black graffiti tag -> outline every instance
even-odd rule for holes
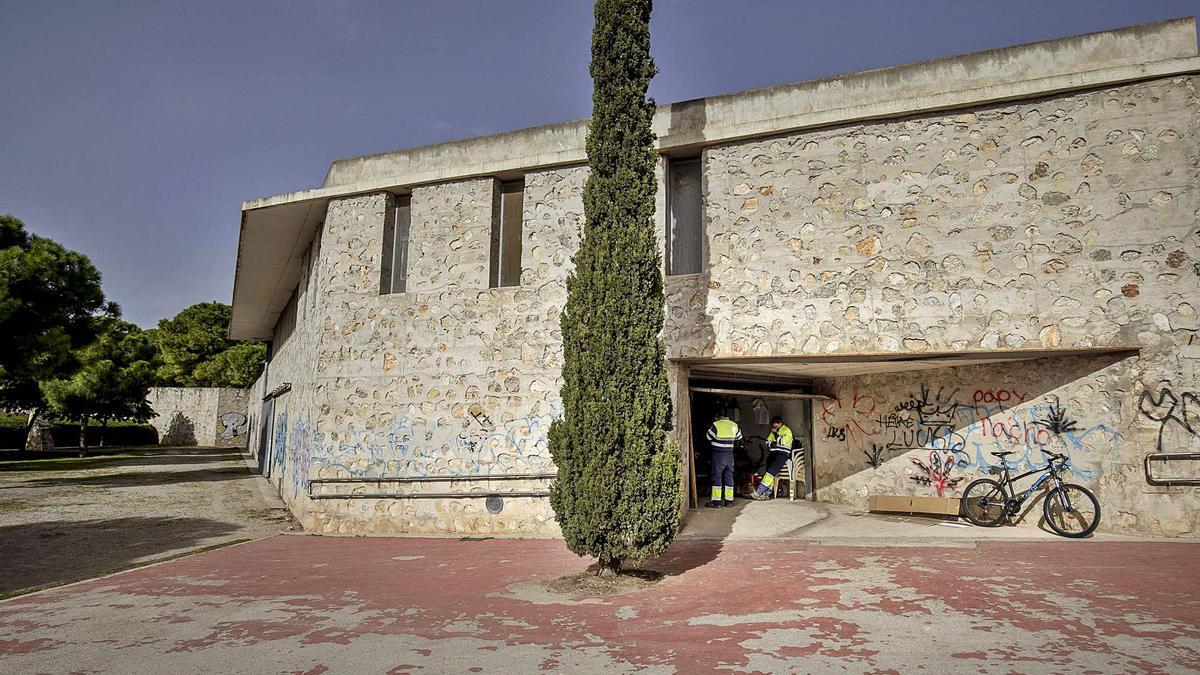
[[[1143,392],[1139,401],[1139,410],[1146,418],[1159,423],[1159,430],[1156,447],[1158,453],[1162,453],[1163,434],[1168,424],[1174,422],[1191,435],[1200,434],[1200,395],[1195,392],[1183,392],[1177,395],[1169,388],[1163,386],[1156,397],[1150,389]]]

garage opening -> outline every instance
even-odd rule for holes
[[[704,376],[688,380],[691,449],[689,506],[696,508],[709,500],[711,479],[711,451],[706,435],[714,420],[723,415],[736,422],[742,432],[742,441],[734,447],[734,477],[737,497],[748,498],[766,474],[769,458],[768,437],[771,432],[771,421],[779,417],[794,435],[791,463],[778,480],[777,498],[813,500],[812,449],[812,401],[826,397],[811,393],[811,383],[803,380],[749,380],[742,378]]]
[[[904,373],[910,389],[951,377],[949,369],[1016,363],[1044,359],[1104,357],[1105,362],[1114,362],[1137,355],[1136,347],[1117,346],[1101,348],[998,350],[910,353],[828,354],[800,356],[721,357],[690,357],[673,359],[678,384],[687,383],[686,394],[680,385],[676,390],[678,440],[688,446],[683,453],[690,490],[688,504],[692,509],[703,505],[709,500],[711,453],[706,434],[716,414],[724,412],[741,427],[744,446],[735,450],[735,483],[740,494],[763,472],[770,418],[780,415],[803,446],[803,478],[795,480],[796,495],[815,502],[824,489],[855,474],[845,472],[869,472],[879,467],[880,460],[906,462],[908,452],[936,450],[935,444],[898,437],[890,441],[882,411],[854,409],[853,414],[864,416],[860,423],[838,425],[826,418],[826,405],[840,410],[841,402],[834,397],[859,378]],[[831,468],[829,459],[844,452],[861,464],[860,453],[866,457],[864,469],[847,462]],[[866,436],[878,437],[887,455],[865,453]],[[934,424],[940,435],[956,431],[943,421],[924,422],[918,414],[916,424]],[[904,494],[910,486],[905,482],[894,487]],[[874,394],[860,398],[876,403]],[[870,434],[861,433],[864,425],[872,429]],[[912,398],[906,389],[902,403]],[[814,445],[814,435],[819,435],[820,447]],[[951,401],[945,405],[962,406],[961,402]]]

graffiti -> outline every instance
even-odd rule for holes
[[[955,420],[959,405],[953,398],[958,390],[946,395],[940,388],[931,398],[929,390],[922,385],[918,394],[912,396],[896,405],[893,413],[878,417],[882,428],[891,432],[891,439],[884,444],[888,450],[906,450],[932,448],[948,453],[951,457],[946,461],[964,468],[968,465],[968,458],[965,452],[966,439],[955,430]]]
[[[868,465],[874,468],[879,468],[882,463],[882,455],[885,449],[883,446],[873,443],[872,442],[870,450],[864,450],[863,453],[866,456]]]
[[[1028,396],[1015,390],[1009,389],[1002,389],[998,390],[988,389],[977,389],[972,396],[972,404],[979,404],[981,403],[990,404],[994,403],[999,404],[1003,407],[1006,404],[1018,405],[1027,400]]]
[[[476,475],[488,473],[536,473],[548,471],[551,464],[547,435],[555,414],[537,414],[501,423],[494,423],[480,410],[470,410],[462,419],[418,422],[407,416],[397,420],[389,429],[339,432],[335,435],[340,441],[320,460],[321,468],[332,468],[343,476],[400,475],[418,477],[452,475]]]
[[[488,431],[492,431],[495,426],[479,404],[472,404],[468,410],[469,414],[480,426],[482,428]]]
[[[1192,436],[1200,435],[1200,395],[1196,392],[1183,392],[1178,395],[1168,387],[1162,385],[1157,396],[1150,390],[1143,391],[1139,401],[1139,409],[1144,417],[1160,424],[1156,444],[1156,452],[1163,453],[1163,436],[1169,424],[1173,423]]]
[[[915,409],[918,415],[919,423],[923,426],[947,426],[953,422],[958,405],[953,398],[957,390],[944,396],[941,387],[931,401],[928,390],[925,386],[921,386],[919,400],[915,396],[910,400],[910,404],[915,404]]]
[[[855,391],[847,396],[829,399],[822,402],[821,420],[830,430],[839,429],[835,435],[826,437],[846,442],[848,446],[859,448],[863,446],[866,438],[879,432],[875,419],[876,411],[880,405],[879,401],[871,395]]]
[[[299,419],[294,422],[292,429],[292,437],[295,450],[293,462],[286,475],[289,480],[293,493],[297,495],[306,493],[309,486],[311,465],[313,456],[320,456],[320,447],[318,435],[313,432],[307,419]]]
[[[275,419],[275,430],[272,449],[272,460],[270,472],[272,477],[285,475],[286,467],[288,459],[287,455],[288,413],[286,409]]]
[[[995,419],[991,417],[986,417],[979,420],[976,424],[982,437],[995,439],[998,443],[1005,442],[1015,445],[1047,446],[1051,440],[1051,432],[1047,429],[1042,427],[1039,420],[1011,417],[1007,419]]]
[[[237,412],[229,412],[219,415],[218,419],[222,427],[219,433],[220,439],[229,441],[245,435],[247,431],[248,421],[244,414]]]
[[[1055,436],[1059,436],[1077,431],[1076,422],[1068,417],[1056,398],[1055,398],[1044,418],[1034,421],[1034,424],[1043,428]]]
[[[915,424],[910,417],[894,412],[878,416],[876,420],[879,427],[885,430],[891,429],[910,428]]]
[[[957,484],[951,474],[961,470],[991,471],[998,461],[988,453],[1005,450],[1014,453],[1007,461],[1014,468],[1024,471],[1045,468],[1049,451],[1066,454],[1072,460],[1071,471],[1085,481],[1099,476],[1099,450],[1109,451],[1123,441],[1121,434],[1106,424],[1086,425],[1052,394],[1043,402],[1036,402],[1028,392],[1012,388],[973,388],[964,393],[950,387],[936,388],[924,385],[897,401],[882,406],[883,396],[854,393],[850,404],[842,406],[847,397],[826,402],[820,418],[829,425],[823,436],[831,442],[845,442],[846,448],[865,457],[867,466],[878,469],[891,458],[914,450],[923,451],[917,458],[931,471],[921,470],[915,481],[935,487],[940,482],[943,492]],[[1200,430],[1195,393],[1185,401],[1180,396],[1147,393],[1142,404],[1147,416],[1186,430]],[[938,463],[925,458],[929,451],[936,451]]]
[[[961,476],[950,478],[950,473],[955,464],[955,458],[952,454],[944,457],[936,450],[929,453],[927,462],[917,457],[909,458],[922,472],[909,478],[919,484],[934,487],[937,497],[943,497],[946,489],[956,488],[965,478]]]

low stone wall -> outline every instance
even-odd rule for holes
[[[157,415],[148,422],[157,429],[160,445],[187,446],[246,447],[248,435],[247,410],[247,390],[231,388],[196,388],[160,387],[150,389],[148,400]]]

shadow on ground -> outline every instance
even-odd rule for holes
[[[155,447],[151,448],[107,448],[89,451],[89,457],[79,458],[76,450],[57,450],[50,452],[0,451],[0,472],[36,471],[41,472],[78,471],[101,468],[125,466],[166,466],[214,461],[242,461],[237,449],[203,448],[177,448]]]
[[[181,518],[132,517],[89,521],[52,521],[0,527],[0,546],[4,560],[0,568],[0,594],[47,584],[77,581],[126,567],[133,563],[194,547],[202,542],[234,533],[240,528],[235,524],[205,519]],[[63,556],[63,551],[72,551],[75,555]]]
[[[186,471],[145,471],[97,475],[58,477],[30,479],[4,487],[11,489],[20,488],[64,487],[77,486],[100,487],[130,487],[233,480],[243,479],[252,473],[244,466],[233,467],[206,468]]]
[[[713,523],[709,529],[709,537],[702,539],[689,539],[677,538],[663,555],[646,561],[639,565],[627,565],[630,572],[639,571],[660,574],[664,576],[676,576],[708,564],[716,560],[733,530],[734,522],[750,502],[742,499],[737,499],[732,506],[713,509],[709,512],[705,511],[705,507],[690,510],[685,518],[701,518],[718,514],[721,518],[710,518]]]

